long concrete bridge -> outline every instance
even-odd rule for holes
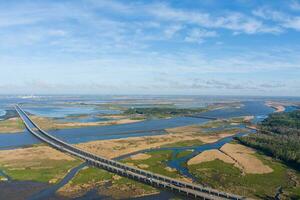
[[[223,192],[213,189],[191,183],[186,182],[178,180],[158,174],[139,169],[138,168],[127,165],[120,162],[105,158],[91,153],[69,144],[51,135],[43,130],[31,120],[29,116],[17,105],[15,108],[25,125],[29,132],[42,141],[55,148],[61,151],[85,160],[88,164],[96,167],[104,169],[111,172],[155,187],[172,191],[190,198],[209,200],[240,200],[247,198],[240,196]]]

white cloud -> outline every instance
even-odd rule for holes
[[[183,28],[182,25],[176,24],[177,25],[172,25],[168,27],[164,30],[164,35],[165,33],[166,38],[171,38],[179,31]]]
[[[183,79],[179,80],[177,79],[167,78],[168,73],[161,78],[156,78],[155,84],[151,85],[155,88],[159,87],[164,88],[176,90],[176,89],[185,90],[195,90],[193,91],[201,90],[205,90],[228,91],[234,91],[238,92],[242,90],[243,91],[253,91],[280,90],[283,88],[287,87],[287,84],[277,81],[272,81],[268,82],[260,80],[258,81],[254,81],[250,79],[242,79],[244,80],[222,78],[218,79],[210,78],[195,78]]]
[[[58,30],[49,30],[48,33],[50,36],[54,36],[63,37],[67,35],[67,32],[66,31],[57,29]]]
[[[277,25],[280,26],[282,31],[282,28],[288,28],[300,31],[300,17],[298,16],[294,16],[278,11],[272,9],[267,7],[264,7],[257,9],[252,12],[253,14],[254,15],[261,18],[265,20],[271,20],[279,24]],[[278,30],[280,30],[279,28]]]
[[[259,21],[252,18],[247,17],[242,14],[238,13],[229,13],[227,15],[216,19],[214,23],[212,23],[212,26],[217,27],[225,28],[231,30],[237,31],[240,32],[244,32],[248,34],[252,34],[263,31],[262,30],[263,26],[262,22]]]
[[[286,47],[290,51],[283,51],[283,46],[277,47],[279,52],[274,52],[278,43],[263,47],[263,44],[244,45],[259,33],[270,33],[275,34],[292,29],[299,30],[300,24],[300,18],[265,7],[257,9],[251,14],[230,11],[218,12],[190,10],[176,8],[164,3],[136,3],[120,1],[103,1],[89,0],[75,3],[53,1],[45,2],[39,1],[34,4],[20,3],[9,9],[0,7],[0,40],[1,66],[9,66],[8,72],[12,74],[16,71],[22,71],[28,77],[34,76],[33,79],[38,79],[39,75],[45,73],[54,80],[58,80],[68,82],[72,78],[80,82],[76,87],[82,86],[83,90],[90,88],[98,89],[107,85],[123,86],[131,80],[143,79],[147,80],[158,73],[169,71],[173,76],[178,77],[183,73],[201,76],[208,74],[231,74],[266,73],[283,70],[299,72],[300,50],[290,43]],[[245,82],[225,84],[226,80],[215,78],[200,82],[189,83],[186,87],[199,88],[208,88],[213,86],[217,88],[243,90]],[[64,86],[65,90],[70,90],[70,86],[53,82],[44,84],[38,83],[25,83],[34,88],[38,85],[54,90]],[[206,40],[214,41],[200,46],[188,44],[189,42],[200,43]],[[244,37],[235,37],[233,43],[229,34],[248,34]],[[83,81],[90,80],[106,79],[105,81],[97,83],[88,83]],[[132,85],[137,88],[139,84],[146,86],[145,80],[140,80]],[[268,85],[260,81],[255,87],[260,88]],[[280,88],[280,84],[273,83],[273,87]],[[10,55],[10,60],[2,57]],[[82,75],[83,82],[78,75]],[[177,87],[184,87],[182,83]],[[241,46],[239,42],[244,42]]]
[[[290,8],[294,10],[299,11],[300,9],[300,4],[297,0],[293,0],[290,5]]]
[[[217,33],[214,31],[210,31],[202,29],[192,29],[185,38],[184,40],[187,42],[191,42],[202,43],[204,40],[204,38],[215,37],[217,36]]]
[[[291,18],[285,21],[286,22],[282,25],[285,27],[294,29],[300,31],[300,17],[294,17],[292,18]]]
[[[267,20],[280,21],[285,21],[288,16],[285,14],[281,12],[271,9],[267,7],[262,7],[257,9],[253,11],[252,10],[253,15],[258,16],[256,17],[260,17]]]
[[[126,4],[111,0],[87,0],[87,2],[91,3],[94,8],[100,8],[102,9],[114,11],[119,13],[128,14],[135,12],[133,7],[127,4]]]
[[[249,34],[260,33],[273,33],[275,29],[270,28],[262,22],[256,19],[237,12],[229,12],[225,13],[221,16],[214,16],[210,13],[200,12],[187,11],[173,8],[165,4],[158,4],[148,5],[145,10],[151,15],[162,20],[180,22],[190,24],[194,24],[202,27],[209,28],[221,28],[240,32]]]

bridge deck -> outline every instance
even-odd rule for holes
[[[185,195],[189,197],[201,199],[212,199],[221,200],[228,199],[237,200],[246,199],[243,197],[223,192],[191,183],[184,182],[161,175],[150,172],[143,170],[112,160],[96,155],[73,146],[51,135],[43,130],[31,120],[29,116],[18,106],[16,106],[16,110],[20,116],[24,123],[26,127],[31,133],[42,141],[55,148],[59,150],[70,154],[78,157],[84,160],[89,164],[109,171],[147,184],[155,187],[167,189]],[[34,127],[32,128],[29,126],[28,121]]]

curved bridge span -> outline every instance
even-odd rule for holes
[[[236,195],[223,192],[191,183],[186,182],[178,180],[154,173],[136,168],[119,162],[96,155],[91,153],[69,144],[51,135],[43,130],[31,120],[29,116],[16,104],[15,108],[25,125],[29,132],[42,141],[46,143],[56,149],[80,158],[86,161],[90,165],[101,168],[116,174],[150,185],[158,188],[165,189],[172,191],[190,198],[209,200],[241,200],[247,198]]]

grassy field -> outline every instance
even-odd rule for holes
[[[287,190],[289,194],[290,199],[296,200],[300,199],[300,186],[295,187],[290,189],[287,189]],[[300,175],[298,175],[298,180],[300,179]]]
[[[0,133],[12,133],[19,132],[23,131],[25,127],[21,119],[19,118],[10,118],[12,119],[3,120],[5,121],[0,121]]]
[[[140,189],[144,190],[147,193],[159,192],[156,189],[148,185],[138,182],[135,181],[124,177],[121,177],[117,179],[112,181],[113,185],[117,188],[119,187],[126,186],[131,189],[133,190]]]
[[[216,131],[208,131],[203,133],[203,135],[218,135],[226,133],[229,134],[233,134],[242,133],[240,132],[244,133],[251,132],[247,129],[241,128],[229,128],[225,129]]]
[[[41,182],[47,182],[55,183],[58,181],[72,168],[79,165],[82,162],[78,160],[72,161],[68,161],[58,160],[60,161],[52,160],[40,160],[39,162],[39,166],[29,167],[16,167],[12,168],[10,167],[0,166],[3,171],[14,180],[20,180],[22,181],[27,180]]]
[[[126,115],[140,115],[144,116],[148,118],[163,118],[179,116],[189,115],[198,113],[203,112],[208,110],[205,108],[185,108],[165,107],[146,107],[144,108],[131,108],[127,109],[124,113]]]
[[[212,121],[199,126],[200,127],[205,129],[208,128],[215,128],[228,125],[232,123],[238,123],[236,124],[242,123],[246,122],[245,121],[243,117],[238,117],[234,118],[231,118],[226,121],[218,120]]]
[[[164,163],[172,159],[172,151],[170,150],[162,150],[160,151],[156,151],[148,153],[147,154],[151,155],[151,157],[145,160],[133,160],[129,158],[124,160],[122,160],[122,162],[135,164],[133,165],[137,166],[143,164],[148,166],[147,170],[160,174],[174,178],[179,177],[178,173],[175,171],[171,171],[167,169],[167,165]]]
[[[152,187],[130,179],[116,175],[107,171],[92,167],[88,167],[78,172],[78,173],[60,192],[62,195],[70,193],[74,195],[74,196],[78,196],[78,192],[81,195],[93,188],[98,188],[101,193],[102,194],[118,199],[127,198],[131,198],[136,196],[140,196],[147,195],[160,192],[157,189]],[[146,170],[150,171],[171,177],[178,178],[179,174],[166,166],[165,162],[172,158],[172,151],[154,151],[156,152],[146,153],[152,156],[146,159],[143,158],[139,160],[130,158],[122,160],[121,162],[130,164],[138,167],[142,165],[147,166]],[[76,189],[74,194],[74,188]]]
[[[155,193],[159,192],[155,188],[132,180],[124,177],[119,176],[101,169],[92,167],[87,167],[79,172],[70,182],[66,188],[62,190],[63,193],[68,191],[68,189],[73,188],[79,187],[79,193],[83,193],[87,192],[90,188],[99,188],[102,194],[118,199],[121,198],[131,198],[131,197]],[[104,186],[106,182],[109,185]]]
[[[84,184],[90,182],[99,182],[109,180],[113,177],[113,174],[101,169],[96,168],[92,167],[88,167],[88,168],[83,169],[72,179],[71,184],[73,185]]]
[[[12,133],[21,132],[23,131],[25,127],[21,119],[19,118],[12,118],[2,121],[0,121],[0,133]],[[40,117],[32,117],[34,121],[42,127],[47,130],[52,129],[56,129],[59,127],[56,125],[60,123],[50,118]]]
[[[59,193],[62,194],[73,193],[74,196],[79,195],[74,192],[74,188],[78,188],[75,190],[82,195],[84,193],[88,191],[92,188],[98,188],[101,193],[116,199],[131,198],[136,196],[140,196],[147,195],[160,192],[157,189],[152,187],[130,179],[116,175],[107,171],[92,167],[88,167],[80,171]],[[130,158],[120,161],[128,164],[138,166],[142,164],[148,168],[146,170],[150,171],[171,177],[178,178],[179,174],[175,171],[168,168],[165,162],[172,158],[172,151],[157,151],[148,153],[151,157],[144,159],[139,160]]]
[[[242,175],[241,171],[237,168],[232,165],[219,160],[212,161],[194,165],[190,165],[189,168],[190,172],[195,175],[195,176],[200,183],[206,184],[214,188],[215,188],[249,197],[264,199],[270,198],[274,196],[278,187],[282,186],[285,192],[289,193],[287,199],[293,196],[297,196],[297,194],[299,199],[300,197],[297,193],[293,181],[290,177],[291,173],[295,174],[296,173],[283,164],[279,162],[275,161],[268,157],[262,155],[256,154],[257,157],[263,161],[263,163],[269,166],[274,170],[272,173],[262,174],[250,174]]]
[[[205,144],[202,141],[198,140],[183,140],[185,141],[181,141],[169,144],[164,145],[161,147],[186,147],[199,146]]]

